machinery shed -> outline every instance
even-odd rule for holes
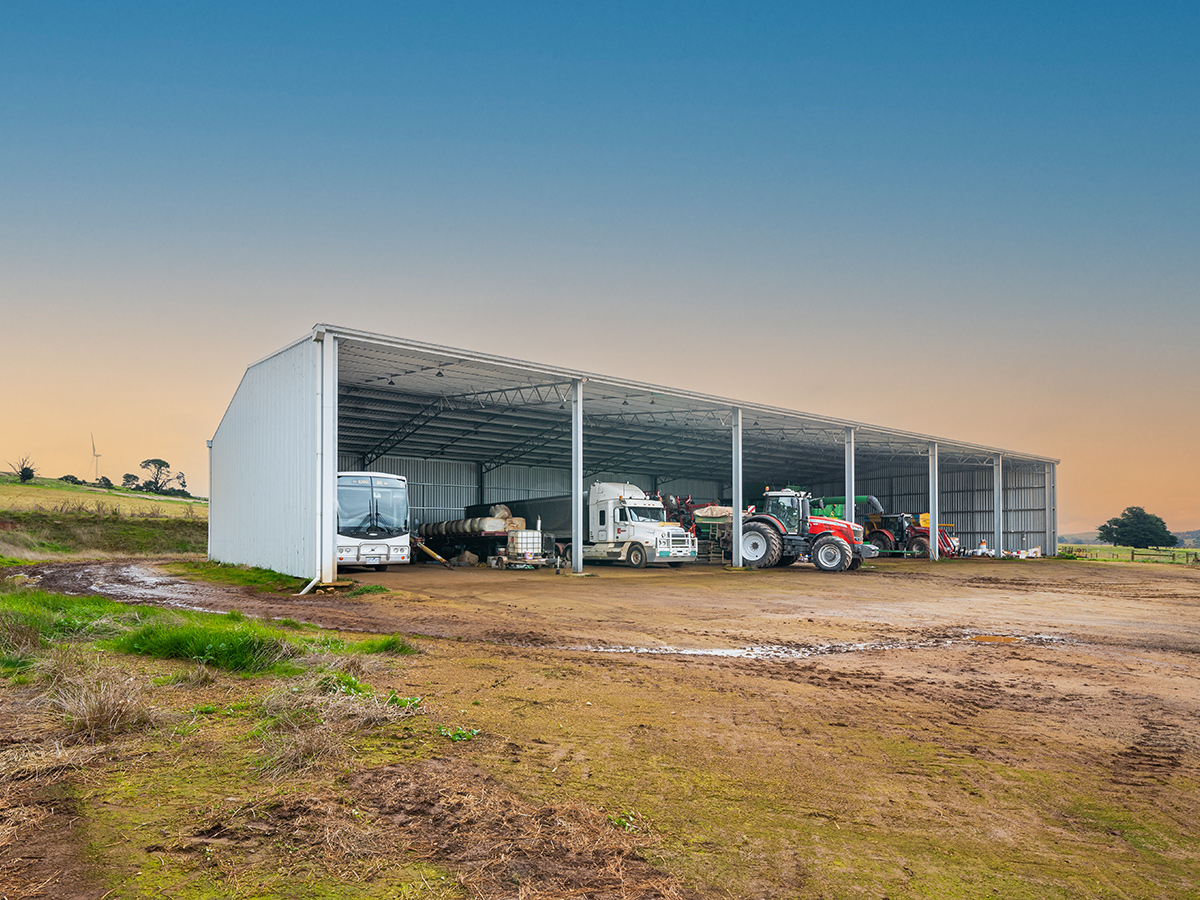
[[[875,494],[889,512],[929,513],[932,521],[952,524],[963,545],[1053,551],[1056,541],[1055,459],[596,374],[321,324],[302,338],[249,366],[210,442],[210,558],[268,568],[325,582],[336,578],[336,472],[375,470],[407,477],[414,514],[422,521],[456,518],[469,505],[573,493],[579,495],[594,481],[628,481],[648,490],[728,501],[740,508],[744,496],[765,486],[797,485],[820,495]]]

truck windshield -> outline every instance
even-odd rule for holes
[[[380,476],[355,475],[339,477],[337,495],[338,517],[338,533],[351,537],[387,538],[406,534],[408,530],[408,498],[406,481]]]
[[[648,506],[642,507],[628,506],[630,521],[641,522],[661,522],[665,521],[665,510],[659,506]]]

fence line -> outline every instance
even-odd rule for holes
[[[1059,552],[1073,553],[1077,558],[1090,560],[1170,563],[1195,565],[1200,563],[1200,549],[1139,549],[1119,547],[1101,547],[1062,545]]]

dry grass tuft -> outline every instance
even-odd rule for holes
[[[279,717],[270,726],[260,731],[259,738],[263,753],[258,770],[270,777],[278,777],[290,773],[306,771],[323,761],[342,757],[346,751],[345,742],[340,732],[334,727],[321,723],[308,723],[287,717]]]
[[[217,678],[214,673],[204,662],[199,662],[171,675],[164,683],[178,687],[197,687],[206,686],[213,683]]]
[[[374,695],[331,691],[328,676],[319,676],[298,684],[285,684],[267,695],[262,704],[262,711],[271,719],[258,733],[263,752],[260,771],[272,777],[308,769],[325,760],[338,758],[345,753],[345,735],[419,715],[422,710],[392,704]]]
[[[0,657],[25,659],[36,655],[42,648],[42,637],[38,629],[20,622],[5,610],[0,610]]]
[[[69,746],[54,741],[49,743],[14,747],[0,752],[0,783],[32,779],[45,783],[54,776],[67,770],[80,768],[92,759],[100,752],[98,748],[77,745]]]
[[[158,718],[148,703],[146,684],[138,679],[114,670],[104,668],[66,647],[57,647],[45,660],[44,670],[52,682],[45,695],[50,706],[62,714],[73,734],[83,737],[92,742],[105,737],[153,725]]]

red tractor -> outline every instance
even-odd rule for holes
[[[930,529],[909,513],[886,514],[879,500],[874,495],[860,495],[855,497],[855,519],[865,530],[867,543],[875,546],[881,555],[892,555],[928,558],[930,548]],[[840,518],[843,514],[845,498],[838,496],[811,499],[811,508],[818,515]],[[954,526],[942,524],[939,528],[938,554],[943,557],[958,556],[960,543],[950,530]]]
[[[862,526],[839,519],[811,515],[809,494],[790,489],[767,491],[742,522],[741,553],[744,566],[755,568],[790,565],[800,559],[808,559],[820,570],[830,572],[859,569],[864,559],[875,557],[879,553],[873,545],[864,543]]]
[[[872,514],[866,518],[867,540],[878,549],[881,554],[905,554],[921,558],[928,558],[930,549],[930,526],[918,524],[912,515],[906,513],[895,515]],[[956,557],[959,552],[959,540],[952,535],[947,526],[939,526],[938,551],[940,557]]]

